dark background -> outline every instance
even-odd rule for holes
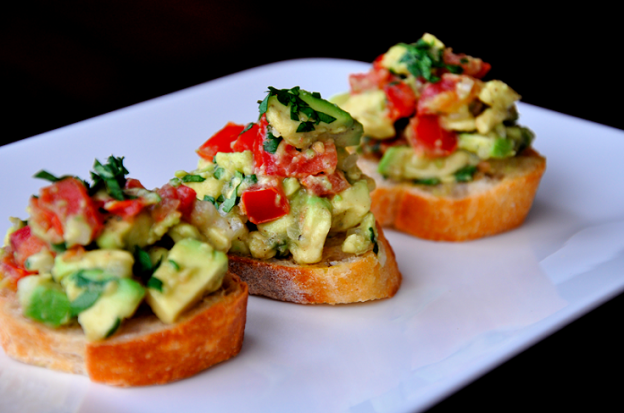
[[[0,12],[0,75],[4,108],[0,110],[2,145],[225,75],[272,62],[305,57],[336,57],[370,62],[394,43],[415,41],[425,32],[431,32],[456,51],[482,58],[494,66],[487,79],[500,78],[521,94],[525,102],[618,128],[624,129],[620,13],[597,2],[586,3],[582,9],[568,3],[555,9],[547,5],[511,2],[492,7],[480,4],[360,2],[349,5],[325,0],[303,3],[235,1],[95,0],[87,2],[71,1],[24,1]],[[506,411],[514,408],[546,410],[579,407],[579,403],[595,408],[618,402],[623,364],[621,334],[624,297],[618,297],[516,357],[434,407],[432,411],[455,411],[472,407],[485,411]]]

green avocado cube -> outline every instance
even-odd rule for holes
[[[70,309],[70,303],[68,298],[60,285],[49,279],[42,276],[32,275],[21,279],[18,283],[18,297],[24,316],[45,324],[52,327],[58,327],[67,323],[71,320]]]
[[[52,275],[57,282],[61,282],[66,277],[80,270],[100,269],[111,275],[127,278],[132,276],[132,269],[134,262],[132,254],[127,251],[119,250],[113,250],[100,249],[85,252],[78,256],[66,253],[59,255],[55,258],[54,265],[52,269]]]
[[[146,300],[160,320],[166,323],[174,323],[183,312],[193,306],[206,294],[216,291],[221,285],[228,266],[227,255],[214,249],[210,244],[191,238],[186,238],[177,242],[170,251],[166,259],[154,273],[148,284]]]
[[[88,340],[93,341],[101,340],[110,336],[117,330],[122,320],[132,316],[145,296],[145,288],[139,283],[130,278],[119,278],[99,270],[88,270],[77,272],[68,277],[65,282],[71,302],[71,312],[78,315],[78,320]]]

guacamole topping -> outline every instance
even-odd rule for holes
[[[379,160],[379,173],[386,178],[426,185],[472,181],[488,170],[488,160],[509,158],[519,154],[531,145],[534,135],[529,129],[516,124],[518,115],[515,104],[521,96],[500,80],[482,81],[492,66],[478,58],[456,53],[431,34],[426,34],[414,44],[397,44],[376,59],[369,73],[351,75],[349,79],[351,88],[350,92],[334,97],[333,101],[363,124],[364,136],[360,151],[364,156]]]
[[[11,217],[12,227],[8,230],[0,256],[0,287],[16,290],[24,316],[55,328],[78,323],[83,329],[88,340],[102,340],[114,334],[125,319],[133,316],[141,304],[146,302],[159,319],[166,323],[175,323],[183,312],[195,305],[203,296],[219,289],[227,268],[227,255],[210,241],[235,237],[237,233],[233,225],[220,215],[211,202],[197,199],[195,191],[189,187],[166,185],[155,190],[147,190],[138,180],[126,177],[128,173],[121,158],[111,156],[104,165],[96,160],[91,174],[92,184],[74,176],[55,176],[44,170],[34,176],[51,182],[30,198],[27,221]]]
[[[357,165],[357,154],[348,151],[346,147],[358,145],[363,131],[362,125],[345,111],[314,93],[299,88],[281,89],[270,87],[266,97],[259,103],[259,121],[245,125],[229,123],[204,143],[197,151],[200,157],[197,169],[191,172],[179,171],[171,182],[172,186],[193,188],[199,199],[212,203],[221,217],[239,230],[215,242],[231,253],[266,259],[291,257],[297,264],[312,264],[320,262],[327,242],[341,242],[344,253],[361,254],[371,250],[379,251],[375,221],[370,209],[370,193],[374,188],[374,182],[363,174]]]

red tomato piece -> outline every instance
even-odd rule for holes
[[[302,178],[309,175],[314,175],[320,173],[333,174],[337,165],[337,153],[335,145],[332,141],[317,142],[308,149],[303,151],[298,151],[295,147],[284,142],[281,143],[276,153],[272,154],[265,151],[263,146],[268,124],[264,115],[260,121],[258,133],[254,147],[254,154],[255,166],[258,168],[262,167],[266,175],[273,176]]]
[[[8,282],[8,286],[15,290],[17,287],[17,281],[22,278],[32,274],[16,264],[11,253],[6,251],[0,257],[0,278],[4,278],[3,282]]]
[[[117,200],[106,203],[104,207],[107,211],[116,215],[120,215],[125,219],[133,217],[140,213],[145,206],[144,201],[140,198],[133,199],[125,200],[121,201]]]
[[[483,61],[482,59],[473,57],[462,53],[460,54],[456,54],[452,52],[452,48],[445,48],[443,55],[443,60],[446,64],[462,66],[463,74],[480,79],[486,75],[491,68],[490,64]]]
[[[30,226],[25,226],[14,232],[9,236],[9,240],[10,250],[13,251],[14,261],[17,266],[25,269],[25,262],[27,258],[39,252],[44,249],[47,249],[47,244],[33,234],[32,234]]]
[[[398,80],[398,78],[385,68],[381,66],[381,60],[383,59],[383,55],[381,55],[373,62],[373,66],[368,73],[352,74],[349,77],[349,81],[351,93],[360,93],[367,90],[381,89],[386,85],[394,81]]]
[[[254,143],[259,129],[259,125],[255,122],[251,127],[243,133],[239,135],[236,141],[232,145],[232,149],[236,152],[242,152],[246,150],[253,151]]]
[[[225,127],[216,133],[210,138],[196,151],[201,158],[211,161],[217,152],[224,152],[226,153],[233,152],[232,144],[238,137],[240,133],[244,130],[245,126],[229,122],[228,122]]]
[[[126,180],[125,187],[126,189],[130,189],[135,188],[145,189],[145,188],[139,180],[132,178],[127,178]]]
[[[290,209],[288,200],[281,190],[275,187],[253,189],[243,192],[241,198],[241,205],[244,212],[252,223],[257,224],[274,220],[288,214]]]
[[[412,88],[403,82],[394,82],[383,87],[387,100],[387,105],[389,112],[389,116],[393,121],[402,118],[410,116],[415,112],[416,106],[416,96]]]
[[[456,150],[457,146],[457,137],[455,132],[448,131],[441,127],[439,123],[439,117],[434,115],[418,115],[410,120],[410,132],[408,136],[413,147],[417,150],[422,150],[427,155],[431,157],[437,157],[448,156]]]
[[[63,242],[63,236],[66,224],[70,217],[82,217],[83,221],[91,228],[89,243],[96,238],[103,226],[103,220],[97,205],[89,196],[86,188],[82,182],[75,178],[69,177],[41,189],[39,198],[31,198],[31,221],[49,237],[49,242],[56,243]]]
[[[190,219],[190,215],[192,211],[196,197],[196,192],[192,188],[182,185],[175,187],[169,184],[165,184],[164,186],[156,191],[161,198],[161,202],[155,206],[152,212],[152,216],[157,222],[163,220],[166,216],[175,211],[179,211],[186,220]]]
[[[301,184],[309,190],[314,196],[327,196],[336,194],[350,187],[349,183],[346,179],[341,171],[337,170],[332,174],[328,175],[324,174],[320,174],[313,176],[308,176],[300,180]]]

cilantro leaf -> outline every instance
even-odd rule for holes
[[[121,318],[117,318],[114,325],[112,326],[110,330],[106,333],[105,338],[107,338],[111,336],[117,331],[120,326],[121,322]]]
[[[72,317],[77,316],[81,312],[89,308],[98,300],[101,295],[101,291],[91,290],[87,290],[78,296],[75,300],[70,303],[70,313]]]
[[[163,288],[163,282],[159,279],[153,276],[147,281],[146,285],[148,289],[149,288],[162,292]]]
[[[149,279],[160,265],[160,261],[153,265],[151,259],[147,252],[138,246],[136,246],[133,256],[134,256],[133,274],[134,274],[144,280]]]
[[[33,176],[36,178],[47,180],[51,182],[56,182],[61,180],[62,179],[55,176],[44,170],[42,170]]]
[[[300,87],[296,86],[290,89],[279,89],[269,86],[268,94],[260,104],[259,109],[260,117],[268,110],[268,101],[271,96],[276,96],[277,100],[285,106],[290,107],[290,119],[294,121],[300,121],[299,113],[304,115],[309,119],[298,126],[297,132],[306,132],[314,130],[314,126],[321,122],[328,123],[334,122],[336,118],[323,112],[318,111],[314,109],[304,100],[300,96]],[[321,95],[317,91],[310,94],[315,98],[320,99]]]
[[[373,251],[376,255],[378,253],[379,249],[378,243],[375,234],[374,229],[371,227],[369,227],[369,229],[371,236],[371,242],[374,244]]]
[[[218,167],[214,170],[213,175],[215,178],[216,179],[220,179],[223,175],[225,172],[224,168],[220,167]]]
[[[435,75],[435,69],[443,68],[452,73],[461,74],[464,69],[458,65],[450,65],[443,62],[443,51],[433,49],[433,44],[428,43],[422,39],[420,39],[412,44],[406,44],[399,44],[406,48],[406,52],[399,61],[406,64],[408,71],[416,77],[422,77],[426,80],[432,83],[438,82],[441,79]]]
[[[433,186],[439,184],[441,181],[437,178],[426,178],[422,179],[415,179],[413,182],[416,184],[420,184],[424,185]]]
[[[105,188],[108,194],[112,196],[114,199],[121,200],[127,199],[124,195],[122,188],[124,188],[126,181],[125,176],[130,172],[123,166],[123,161],[124,157],[115,157],[111,155],[108,159],[106,164],[102,164],[96,159],[93,166],[94,170],[90,173],[94,183],[90,192],[93,193],[97,192],[100,188]]]
[[[468,182],[473,180],[474,175],[477,170],[477,167],[473,165],[468,165],[458,170],[454,173],[455,178],[457,182]]]
[[[208,195],[204,195],[204,196],[203,200],[206,201],[210,202],[216,207],[218,207],[217,203],[214,197]]]
[[[205,178],[200,175],[194,175],[188,174],[190,175],[186,175],[182,178],[182,182],[186,183],[193,182],[202,182],[206,180],[206,178]]]
[[[282,140],[282,138],[280,137],[276,137],[269,131],[266,136],[265,140],[263,143],[263,149],[267,152],[273,154],[276,152],[279,145]]]

